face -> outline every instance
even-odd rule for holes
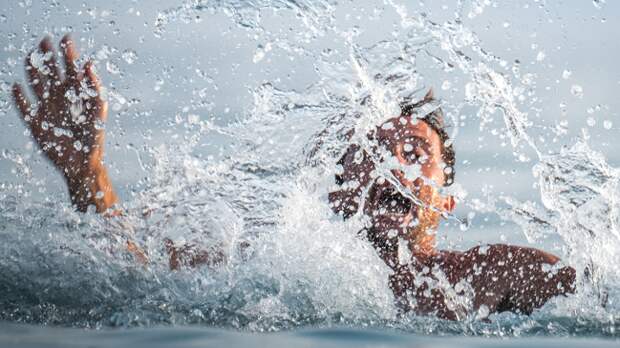
[[[422,208],[398,192],[397,188],[382,177],[376,178],[371,184],[363,208],[366,215],[370,217],[373,233],[389,238],[400,236],[409,242],[410,249],[414,252],[431,252],[434,248],[434,236],[432,232],[438,225],[442,212],[452,211],[455,203],[453,197],[439,195],[439,188],[445,184],[444,164],[442,160],[442,145],[440,137],[426,122],[410,117],[397,117],[389,120],[376,130],[376,141],[388,150],[400,166],[391,171],[401,184],[416,196],[425,205]]]

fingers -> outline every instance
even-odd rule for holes
[[[21,85],[17,83],[14,83],[12,91],[14,101],[21,114],[22,118],[29,128],[32,134],[37,140],[41,138],[41,129],[36,120],[32,118],[31,111],[31,107],[30,103],[27,98]]]
[[[29,101],[28,101],[26,96],[21,85],[17,83],[14,83],[12,91],[13,93],[13,98],[16,105],[22,116],[26,122],[30,122],[30,110],[31,110]]]
[[[26,59],[26,70],[30,85],[34,93],[39,99],[43,98],[46,88],[46,84],[50,83],[50,87],[53,87],[60,82],[60,73],[56,61],[55,53],[53,47],[50,36],[47,36],[40,42],[38,52],[32,51],[29,53]]]
[[[33,57],[32,56],[35,51],[31,51],[26,58],[26,62],[25,63],[26,67],[26,71],[29,83],[30,86],[33,92],[39,99],[43,99],[44,87],[44,82],[42,77],[38,69],[34,66],[32,61]]]
[[[39,49],[46,59],[44,59],[44,65],[47,69],[46,73],[48,74],[50,82],[51,82],[53,87],[55,83],[60,82],[60,74],[58,66],[56,60],[56,56],[51,39],[48,35],[39,43]]]
[[[66,79],[74,82],[78,80],[78,69],[76,63],[77,58],[78,60],[79,54],[77,50],[76,50],[74,42],[70,35],[71,34],[66,34],[62,39],[60,44],[60,48],[63,54],[65,67]]]
[[[95,90],[98,94],[100,92],[101,86],[99,79],[95,73],[95,69],[93,63],[89,59],[84,65],[84,76],[88,87]]]
[[[101,83],[98,77],[95,72],[94,64],[90,60],[84,64],[84,79],[88,88],[93,90],[98,94],[91,99],[95,102],[94,108],[98,111],[97,117],[100,119],[105,121],[107,114],[107,103],[102,95],[101,96],[102,90]]]

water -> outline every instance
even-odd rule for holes
[[[354,5],[327,1],[190,1],[159,3],[151,9],[123,8],[126,17],[107,8],[67,7],[89,20],[77,24],[85,38],[80,44],[97,59],[109,87],[111,118],[107,125],[112,173],[118,180],[126,216],[112,219],[77,213],[53,190],[55,179],[47,177],[32,146],[3,146],[0,163],[8,169],[0,184],[0,313],[2,341],[35,345],[35,337],[72,337],[86,344],[105,335],[104,344],[163,341],[181,344],[240,344],[254,339],[276,344],[352,344],[390,341],[395,346],[437,342],[432,336],[617,338],[619,289],[618,170],[600,149],[600,132],[618,132],[611,126],[569,126],[577,121],[544,116],[544,93],[534,85],[547,79],[538,66],[552,59],[552,46],[536,47],[528,63],[492,53],[472,27],[477,19],[501,5],[485,1],[460,2],[456,4],[408,6],[398,1]],[[344,222],[335,217],[326,203],[340,153],[349,145],[343,135],[354,128],[354,140],[369,146],[365,133],[398,111],[400,99],[420,99],[430,87],[435,87],[457,146],[457,184],[445,190],[459,198],[462,207],[443,224],[440,245],[461,250],[480,240],[498,242],[516,240],[552,251],[578,270],[578,294],[555,299],[529,317],[510,314],[491,315],[491,322],[476,321],[474,313],[460,323],[397,313],[387,281],[390,272],[367,242],[356,236],[364,221],[360,215]],[[163,239],[222,249],[230,259],[226,266],[170,272]],[[157,46],[188,40],[212,40],[202,31],[207,26],[235,44],[220,53],[225,61],[218,64],[216,53],[203,54],[187,46],[188,58],[150,53]],[[42,13],[26,30],[37,39],[44,20],[62,12],[53,2],[39,6],[24,1],[18,11]],[[11,55],[2,65],[2,80],[14,81],[20,55],[32,43],[15,39],[5,44]],[[596,102],[564,66],[557,75],[568,81],[565,95]],[[149,266],[138,265],[124,247],[128,236],[144,247],[150,258]],[[21,131],[6,138],[23,145],[25,139],[5,92],[2,96],[3,117]],[[523,3],[546,15],[554,9],[532,0]],[[570,346],[581,341],[539,340],[540,344]],[[98,332],[40,327],[36,325],[103,329]],[[466,344],[512,345],[513,341],[471,341]],[[136,34],[115,22],[130,19]],[[129,48],[116,36],[140,41]],[[597,1],[590,11],[613,5]],[[591,339],[587,344],[604,346],[610,342]],[[249,332],[281,332],[267,336],[235,332]],[[240,63],[227,56],[235,54],[245,57]],[[109,331],[111,327],[148,329]],[[241,86],[233,81],[250,74]],[[498,177],[507,178],[504,190]],[[53,28],[57,34],[70,28]]]
[[[10,325],[3,325],[3,332],[11,331],[10,335],[0,334],[0,344],[18,345],[22,347],[39,347],[43,344],[49,347],[83,346],[114,347],[130,343],[133,347],[166,347],[173,343],[177,347],[218,347],[222,346],[233,347],[261,346],[280,347],[377,347],[409,347],[418,345],[428,347],[520,347],[526,344],[548,347],[581,347],[585,345],[592,347],[614,347],[617,343],[598,339],[560,339],[546,338],[513,340],[452,337],[420,337],[393,331],[370,329],[335,328],[331,329],[306,329],[267,335],[210,328],[170,328],[164,327],[148,329],[117,331],[113,330],[87,331],[71,329],[56,329]]]

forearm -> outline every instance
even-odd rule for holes
[[[114,191],[112,183],[105,167],[100,161],[88,165],[76,175],[67,175],[65,176],[72,204],[76,206],[78,211],[86,212],[89,205],[94,205],[97,213],[104,213],[118,202],[118,197]]]

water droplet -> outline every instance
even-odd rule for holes
[[[568,70],[564,70],[562,74],[562,78],[565,79],[569,79],[571,77],[572,73],[572,71]]]
[[[126,49],[122,54],[122,58],[129,64],[133,64],[137,59],[138,57],[135,51],[128,49]]]
[[[606,2],[606,0],[592,0],[593,4],[597,9],[601,9],[602,7]]]
[[[451,88],[451,82],[447,80],[446,80],[442,83],[441,88],[443,90],[447,90]]]
[[[101,191],[97,191],[95,197],[97,199],[102,199],[104,197],[104,193]]]
[[[82,144],[79,140],[76,140],[73,144],[74,148],[78,151],[82,150],[83,147]]]
[[[545,59],[546,55],[543,51],[539,51],[536,57],[537,62],[538,61],[543,61]]]
[[[263,59],[265,55],[264,49],[263,51],[261,48],[257,49],[253,58],[253,63],[257,63]]]
[[[464,232],[468,230],[470,227],[470,221],[467,219],[463,219],[459,225],[460,230]]]
[[[253,63],[257,63],[262,60],[265,56],[267,52],[269,52],[272,48],[272,47],[271,43],[267,43],[265,46],[261,45],[258,45],[255,54],[253,58]]]
[[[608,120],[605,120],[603,123],[603,127],[607,130],[611,129],[613,125],[612,121]]]
[[[190,125],[197,124],[200,122],[200,117],[198,115],[194,114],[190,114],[189,116],[188,114],[188,122]]]
[[[154,91],[160,91],[164,83],[164,80],[160,79],[159,78],[156,82],[154,88],[153,86]]]
[[[94,127],[96,130],[100,130],[104,129],[105,125],[105,124],[102,120],[98,119],[95,122]]]
[[[37,51],[33,51],[30,56],[30,61],[31,65],[44,75],[46,75],[50,73],[50,68],[49,70],[48,66],[44,63],[51,59],[52,55],[52,52],[42,53],[41,53]]]
[[[530,158],[524,154],[519,154],[518,156],[518,160],[521,162],[529,162],[530,160]]]
[[[592,127],[596,124],[596,120],[592,117],[588,117],[587,120],[587,125],[591,127]]]
[[[579,85],[575,85],[577,84],[573,85],[572,84],[570,91],[572,95],[578,98],[583,98],[583,88]]]
[[[106,63],[106,70],[110,73],[116,75],[120,73],[120,70],[118,66],[113,62],[108,60]]]

